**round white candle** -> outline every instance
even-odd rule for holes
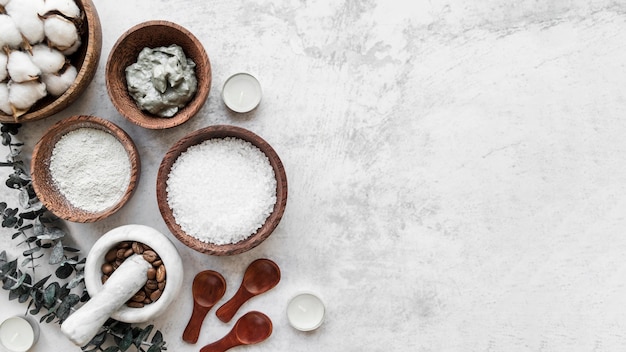
[[[254,76],[246,73],[237,73],[226,80],[223,87],[222,94],[223,100],[227,107],[236,112],[243,113],[248,112],[257,107],[261,100],[262,94],[260,83]]]
[[[310,293],[302,293],[292,298],[288,304],[287,311],[288,320],[293,327],[302,331],[308,331],[316,329],[322,324],[325,313],[325,308],[323,302],[316,296]]]
[[[30,349],[34,344],[36,337],[35,330],[27,320],[19,316],[15,316],[7,319],[0,325],[0,343],[11,352],[24,352]]]

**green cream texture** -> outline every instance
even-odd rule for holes
[[[149,48],[143,48],[138,57],[137,62],[126,68],[126,77],[128,90],[140,109],[144,110],[161,117],[172,117],[191,100],[197,89],[197,80],[195,74],[195,63],[190,59],[186,57],[181,47],[177,45],[172,45],[167,47]]]

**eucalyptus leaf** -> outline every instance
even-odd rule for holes
[[[102,331],[92,338],[92,339],[87,345],[87,346],[91,346],[92,345],[98,347],[99,347],[105,342],[106,338],[106,331]]]
[[[30,197],[28,191],[24,188],[22,188],[19,193],[18,200],[19,203],[22,208],[26,209],[30,207]]]
[[[18,300],[19,303],[23,303],[27,301],[30,297],[30,293],[28,292],[26,292],[21,294]]]
[[[136,347],[140,347],[141,343],[149,336],[153,328],[153,325],[149,325],[142,329],[137,336],[134,341],[134,343]]]
[[[71,308],[78,303],[80,299],[78,295],[72,294],[66,295],[63,299],[56,312],[57,317],[58,317],[61,322],[65,320],[69,316],[71,312]]]
[[[9,300],[14,300],[20,297],[21,293],[21,290],[17,289],[14,289],[9,292]]]
[[[44,233],[42,235],[38,235],[37,238],[43,240],[56,240],[62,238],[66,235],[65,232],[58,228],[54,227],[49,227],[51,228],[46,228],[44,229]]]
[[[43,287],[44,285],[51,276],[52,275],[49,275],[44,278],[40,280],[32,286],[34,287],[35,289]]]
[[[21,286],[26,278],[26,274],[21,274],[13,286],[10,287],[9,290],[14,290]]]
[[[133,342],[133,338],[132,329],[129,329],[126,333],[122,339],[118,344],[118,348],[119,347],[121,351],[125,351],[131,346]]]
[[[159,345],[153,345],[146,351],[149,352],[160,352],[161,350],[161,346]]]
[[[0,268],[0,272],[4,275],[10,276],[11,275],[16,271],[17,267],[17,259],[16,259],[9,262],[5,262]]]
[[[79,274],[73,278],[68,284],[68,288],[72,289],[78,286],[84,279],[84,274]]]
[[[54,306],[56,302],[56,292],[58,287],[58,283],[52,283],[45,288],[43,298],[45,307],[50,308]]]
[[[50,255],[49,262],[50,265],[60,264],[64,257],[63,245],[61,241],[57,241],[54,246]]]
[[[107,348],[102,352],[118,352],[121,350],[116,346],[111,346]]]
[[[41,248],[39,247],[33,247],[23,252],[23,256],[28,256],[32,254],[41,250]]]
[[[55,274],[58,278],[62,279],[66,279],[71,275],[73,271],[73,267],[70,265],[61,265],[56,269]]]
[[[4,131],[1,135],[2,139],[2,144],[6,146],[8,146],[11,142],[11,137],[9,133],[5,132]]]
[[[27,257],[22,261],[21,266],[23,267],[27,265],[31,262],[32,262],[33,258],[34,257]]]
[[[1,253],[0,251],[0,265],[1,265],[5,264],[8,260],[7,255],[5,250],[4,249]]]
[[[15,226],[18,222],[18,218],[13,216],[9,216],[11,217],[6,217],[2,222],[1,226],[6,228],[10,228]]]
[[[40,318],[40,323],[44,322],[46,319],[52,315],[53,315],[52,313],[48,313],[44,315]]]
[[[159,331],[157,331],[154,335],[150,343],[157,344],[163,341],[163,337],[161,332]]]
[[[34,228],[33,229],[34,235],[36,236],[40,236],[44,234],[44,227],[41,221],[40,222],[40,218],[36,218],[33,223]]]

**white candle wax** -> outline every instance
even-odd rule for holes
[[[243,113],[251,111],[260,103],[262,94],[260,83],[258,81],[254,76],[246,73],[237,73],[226,80],[223,87],[222,96],[224,102],[228,108],[236,112]]]
[[[323,302],[315,295],[308,293],[302,293],[292,298],[288,304],[287,311],[288,320],[293,327],[302,331],[308,331],[316,329],[322,324],[325,313],[325,308]]]
[[[5,320],[0,326],[0,343],[11,352],[24,352],[31,348],[35,341],[35,331],[29,322],[24,318],[18,316],[14,316]]]

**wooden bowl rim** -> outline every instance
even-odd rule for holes
[[[35,110],[30,111],[19,117],[16,122],[13,116],[7,115],[0,112],[0,122],[9,123],[22,123],[34,121],[49,117],[63,110],[74,102],[86,90],[96,73],[101,54],[102,44],[102,32],[100,20],[95,6],[91,0],[76,0],[78,5],[83,9],[86,21],[84,25],[87,30],[87,38],[85,54],[76,78],[70,87],[64,93],[48,103]],[[83,41],[82,45],[86,45]]]
[[[35,193],[48,210],[57,216],[68,221],[84,223],[99,221],[113,214],[123,207],[133,194],[138,184],[141,166],[139,154],[136,146],[131,137],[121,128],[112,122],[99,117],[87,115],[77,115],[59,121],[48,129],[34,147],[31,163],[31,176]],[[51,179],[49,172],[49,160],[54,146],[64,134],[80,128],[95,128],[110,133],[121,143],[128,154],[131,165],[131,173],[128,188],[120,200],[113,206],[98,212],[91,212],[72,206],[53,183],[46,181]],[[48,153],[44,152],[45,146],[50,146]],[[60,203],[54,200],[61,199]]]
[[[157,202],[162,216],[166,224],[175,237],[189,247],[200,252],[213,255],[224,256],[237,254],[245,252],[257,246],[271,235],[283,216],[286,206],[288,190],[286,174],[282,162],[273,147],[258,135],[244,128],[230,125],[215,125],[197,130],[183,137],[170,148],[162,160],[158,170],[157,179]],[[201,241],[185,233],[176,222],[168,202],[166,184],[172,166],[178,157],[191,146],[210,139],[227,137],[238,138],[249,142],[261,150],[267,157],[274,171],[276,179],[276,202],[272,211],[261,228],[247,238],[234,244],[218,245]]]
[[[210,92],[212,80],[212,72],[209,58],[203,45],[197,37],[190,31],[184,27],[176,23],[165,20],[150,20],[135,25],[127,30],[117,39],[110,52],[107,61],[105,71],[105,81],[109,97],[117,111],[129,121],[141,127],[149,129],[166,129],[178,126],[186,122],[197,114],[207,101]],[[189,38],[200,55],[200,59],[206,63],[206,70],[202,72],[195,71],[198,82],[198,87],[194,96],[186,105],[196,104],[195,108],[183,114],[178,113],[172,117],[168,118],[161,117],[147,113],[136,107],[135,103],[126,90],[121,91],[113,88],[113,79],[118,80],[118,76],[114,71],[115,60],[114,59],[120,49],[130,37],[139,31],[148,29],[152,27],[164,27],[171,30],[175,30]],[[133,107],[133,113],[141,115],[146,118],[140,120],[135,118],[132,113],[128,112],[121,101],[131,101],[133,104],[128,105]],[[201,84],[201,77],[206,77],[206,89]],[[121,78],[124,88],[126,85],[125,76],[123,74]],[[185,52],[185,53],[189,59],[189,53]],[[195,61],[197,70],[199,66]]]

